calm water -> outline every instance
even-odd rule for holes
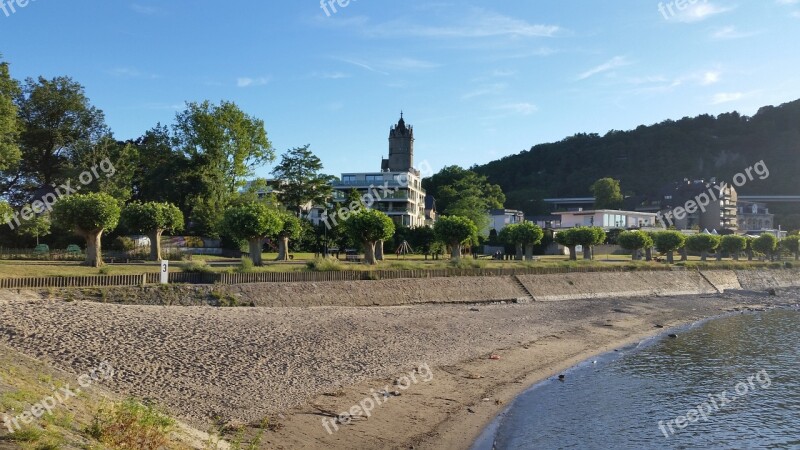
[[[667,338],[657,340],[588,362],[567,373],[564,381],[547,380],[519,397],[473,449],[556,449],[689,449],[702,448],[725,449],[800,449],[800,311],[777,310],[764,313],[740,315],[714,320],[697,327],[680,331],[677,339]]]

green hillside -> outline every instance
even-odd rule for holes
[[[591,184],[601,177],[619,178],[625,195],[645,194],[671,181],[716,177],[720,180],[730,181],[734,175],[763,159],[771,172],[767,179],[750,182],[740,189],[740,195],[772,194],[779,195],[800,195],[800,186],[797,181],[800,173],[800,100],[774,107],[763,107],[751,118],[735,112],[716,116],[706,115],[674,121],[669,120],[650,126],[642,126],[630,131],[611,131],[603,136],[595,134],[578,134],[558,142],[536,145],[529,150],[471,169],[488,177],[490,182],[501,186],[507,197],[506,206],[522,210],[529,214],[546,212],[541,199],[549,197],[588,197]]]

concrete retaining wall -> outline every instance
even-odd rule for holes
[[[735,271],[729,270],[715,270],[713,271],[702,271],[700,274],[720,292],[723,292],[727,290],[741,290],[742,288],[737,275]]]
[[[536,301],[553,301],[575,299],[604,298],[611,297],[632,297],[654,295],[690,295],[716,293],[717,289],[697,272],[679,272],[638,272],[616,273],[589,273],[531,276],[519,276],[520,281],[531,293]]]
[[[736,271],[737,277],[742,288],[748,290],[761,290],[771,288],[775,288],[796,287],[800,286],[800,271],[796,270],[756,270],[752,271]]]
[[[444,278],[361,281],[308,283],[274,283],[252,284],[218,287],[222,291],[246,302],[253,302],[257,306],[391,306],[427,303],[468,303],[492,301],[512,301],[527,295],[512,277],[455,277]]]
[[[582,273],[535,275],[399,279],[368,281],[294,282],[280,282],[209,286],[173,285],[166,288],[156,286],[81,289],[58,292],[54,296],[71,299],[146,305],[247,305],[265,307],[341,306],[346,307],[381,306],[398,306],[429,303],[470,303],[523,300],[550,301],[594,298],[712,294],[729,290],[763,290],[771,288],[800,287],[800,270],[721,271],[681,271]],[[18,298],[20,291],[8,291],[11,297]],[[54,293],[49,291],[46,298],[52,297]],[[0,295],[0,303],[7,299]]]

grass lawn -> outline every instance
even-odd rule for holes
[[[0,261],[0,278],[63,276],[130,275],[159,272],[159,265],[155,263],[133,264],[109,264],[100,269],[82,266],[77,262],[16,261]],[[535,261],[499,261],[487,259],[474,260],[470,257],[464,257],[458,267],[465,268],[552,268],[597,266],[602,267],[624,264],[636,269],[659,268],[664,263],[640,261],[632,261],[630,256],[622,255],[599,255],[592,261],[571,261],[565,256],[541,256]],[[350,270],[361,271],[384,270],[428,270],[453,268],[449,259],[427,260],[418,255],[402,257],[387,255],[386,259],[375,266],[341,260],[330,270]],[[214,272],[231,272],[237,270],[240,260],[206,255],[199,256],[195,255],[191,261],[171,261],[169,271],[176,272],[192,270],[192,266],[209,264]],[[293,262],[274,262],[277,255],[273,253],[264,253],[265,266],[253,268],[250,272],[297,272],[310,270],[306,263],[313,260],[314,255],[310,253],[296,253]],[[676,265],[689,268],[710,267],[721,267],[726,269],[764,267],[771,263],[724,260],[718,263],[713,257],[703,264],[698,257],[690,257],[688,262],[682,264],[676,256]]]

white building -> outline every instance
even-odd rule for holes
[[[333,183],[333,199],[337,208],[348,207],[344,204],[350,192],[354,189],[363,197],[368,207],[386,213],[398,226],[417,227],[426,226],[426,193],[422,187],[422,181],[420,171],[413,167],[414,145],[413,127],[406,125],[401,112],[401,117],[398,123],[390,129],[388,159],[382,159],[381,172],[351,173],[343,173],[340,181]],[[332,210],[328,215],[333,215]]]
[[[646,228],[659,226],[656,221],[657,214],[653,213],[613,210],[588,210],[584,211],[576,211],[553,213],[553,215],[561,216],[561,228],[571,228],[585,226],[596,226],[608,229]]]
[[[524,213],[520,211],[507,209],[495,209],[489,211],[489,217],[490,219],[487,231],[485,230],[485,235],[494,230],[498,233],[508,226],[514,224],[523,223],[525,219]]]

